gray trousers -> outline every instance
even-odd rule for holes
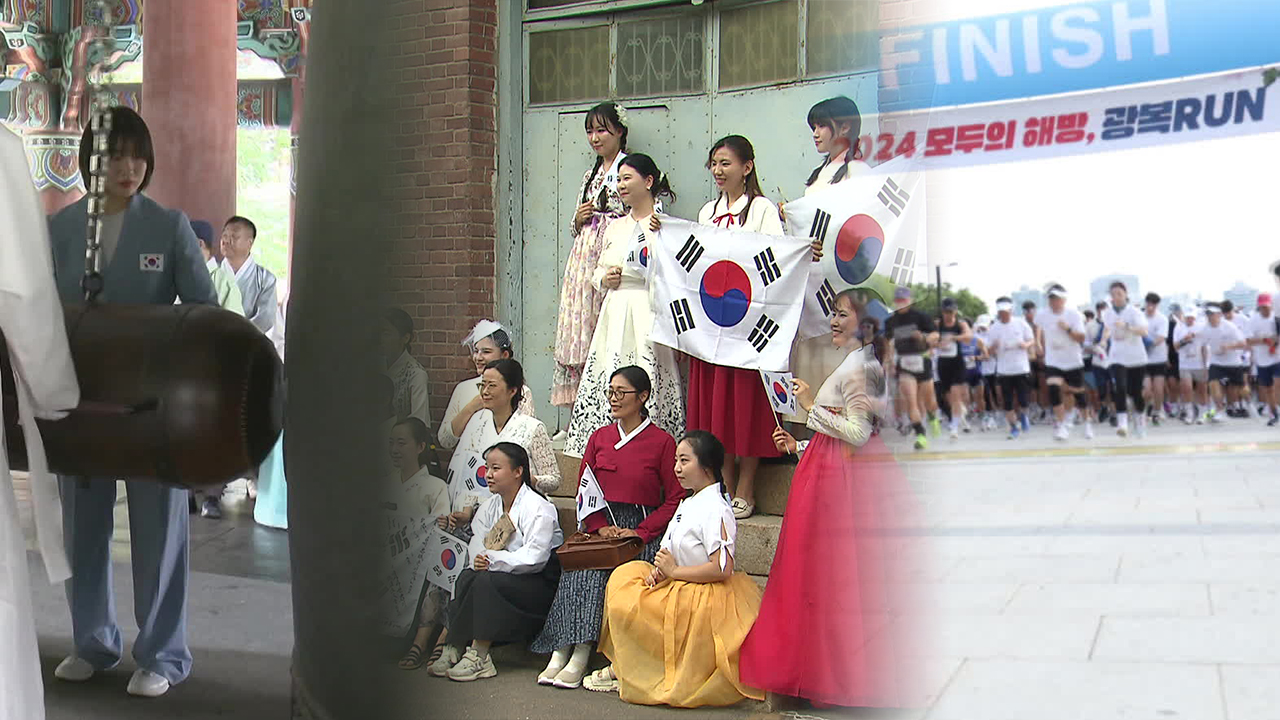
[[[132,654],[139,668],[149,670],[177,685],[191,673],[192,658],[186,639],[186,622],[189,567],[189,530],[188,491],[147,481],[126,481],[130,534],[135,619],[140,629]],[[116,618],[112,579],[111,543],[117,483],[99,478],[83,484],[78,478],[60,477],[65,543],[73,575],[66,583],[76,655],[102,671],[116,666],[122,658],[123,644]]]

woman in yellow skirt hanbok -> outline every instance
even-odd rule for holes
[[[619,691],[622,700],[635,704],[681,707],[728,706],[747,698],[763,700],[764,694],[739,682],[738,650],[752,626],[760,606],[761,594],[756,584],[743,573],[734,573],[735,519],[721,479],[725,448],[715,436],[702,430],[687,434],[677,447],[675,471],[681,485],[693,493],[679,505],[663,539],[654,565],[638,561],[625,564],[614,571],[608,583],[600,649],[614,664],[592,674],[583,685],[597,691]]]

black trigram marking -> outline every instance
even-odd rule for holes
[[[817,300],[824,314],[829,317],[834,309],[835,295],[834,290],[829,281],[824,280],[823,284],[816,293]]]
[[[690,235],[687,241],[677,255],[677,259],[679,263],[687,272],[691,272],[706,250],[694,235]]]
[[[677,333],[679,335],[686,331],[694,329],[695,325],[689,306],[687,299],[681,298],[671,303],[671,309]]]
[[[474,456],[469,458],[467,465],[469,468],[474,469],[478,462],[476,457]]]
[[[588,481],[587,476],[584,475],[580,481],[580,488],[584,490],[588,487]]]
[[[454,470],[450,469],[447,473],[446,482],[447,485],[451,484],[455,474]]]
[[[597,507],[598,501],[598,496],[592,495],[586,499],[586,503],[587,507],[593,509]]]
[[[891,282],[898,284],[910,284],[913,273],[914,265],[914,251],[903,248],[899,248],[896,254],[893,267],[890,276]]]
[[[773,250],[769,247],[754,257],[754,261],[762,282],[767,287],[781,276],[781,271],[777,264]]]
[[[882,188],[878,195],[881,202],[896,216],[900,216],[910,198],[910,196],[903,190],[890,178]]]
[[[763,352],[767,346],[769,342],[777,332],[779,327],[773,320],[766,315],[762,315],[756,325],[751,332],[748,339],[750,343],[759,352]]]
[[[809,236],[824,243],[831,220],[831,215],[819,209],[814,217]]]

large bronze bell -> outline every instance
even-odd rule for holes
[[[60,421],[38,421],[51,472],[71,476],[146,479],[192,488],[213,487],[245,475],[264,461],[281,435],[283,416],[283,368],[272,342],[247,319],[218,307],[190,304],[170,305],[64,304],[65,324],[82,398],[80,406]],[[9,459],[14,470],[27,470],[27,459],[8,351],[0,337],[0,380],[3,384],[4,423]]]

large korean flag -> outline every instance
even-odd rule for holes
[[[430,539],[437,530],[435,517],[418,517],[403,511],[404,503],[389,503],[384,513],[388,563],[380,592],[382,606],[381,623],[383,632],[390,635],[401,635],[409,629],[417,616],[421,589],[429,568],[427,549]]]
[[[754,370],[785,371],[801,314],[799,299],[804,291],[811,256],[806,239],[740,232],[674,219],[664,219],[660,230],[650,237],[651,286],[655,319],[651,340],[711,363]]]
[[[485,501],[491,496],[487,483],[487,466],[482,454],[468,452],[458,452],[453,455],[445,480],[451,497],[451,507],[454,512]]]
[[[452,599],[455,593],[456,578],[468,565],[468,548],[466,543],[435,526],[428,542],[425,555],[430,564],[426,574],[427,581],[447,591]]]
[[[923,174],[911,159],[901,156],[867,172],[785,205],[787,234],[822,239],[824,248],[823,260],[811,265],[798,337],[802,341],[829,333],[835,295],[848,288],[862,288],[882,301],[892,297],[892,286],[915,282],[915,268],[925,265],[925,187]]]

